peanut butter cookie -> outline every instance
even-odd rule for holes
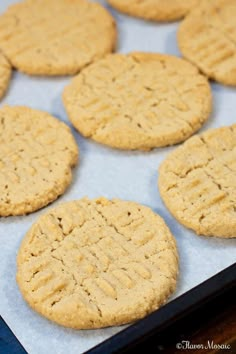
[[[132,53],[128,55],[117,54],[109,55],[86,68],[76,77],[72,81],[66,88],[63,95],[65,107],[72,123],[79,132],[86,137],[90,137],[96,141],[120,149],[130,149],[149,150],[153,148],[175,144],[185,140],[200,128],[207,119],[211,111],[212,103],[211,89],[207,80],[204,76],[200,75],[196,67],[186,61],[176,57],[161,54],[141,53]]]
[[[203,2],[192,11],[184,20],[180,26],[178,34],[178,41],[180,49],[184,57],[199,67],[200,70],[210,78],[227,85],[236,85],[236,4],[235,0],[209,0]]]
[[[10,80],[11,76],[11,67],[9,63],[2,53],[0,53],[0,99],[3,97],[9,85]]]
[[[18,254],[18,262],[17,281],[24,298],[32,308],[47,318],[65,326],[80,329],[96,328],[124,324],[141,318],[160,307],[175,289],[178,270],[178,256],[175,241],[164,221],[150,209],[132,202],[127,202],[119,200],[109,200],[102,198],[95,200],[83,199],[62,204],[39,218],[29,231],[23,241]]]
[[[4,14],[0,16],[0,47],[9,60],[12,66],[28,74],[39,75],[62,75],[75,74],[83,67],[113,50],[116,40],[116,33],[115,22],[107,10],[97,3],[84,0],[25,0],[14,5],[10,6]]]
[[[14,107],[4,106],[0,111],[0,216],[21,215],[32,212],[50,203],[63,193],[70,183],[72,178],[71,169],[77,163],[78,153],[78,149],[70,130],[65,124],[59,121],[47,113],[35,110],[25,107]]]
[[[108,2],[116,9],[129,15],[138,17],[150,20],[159,21],[172,21],[177,20],[183,17],[193,8],[199,3],[199,0],[141,0],[143,1],[135,0],[108,0]]]
[[[160,167],[159,184],[160,193],[167,207],[179,222],[197,232],[198,234],[208,236],[215,236],[229,238],[236,237],[236,125],[224,127],[207,131],[201,135],[197,135],[191,138],[169,155]]]

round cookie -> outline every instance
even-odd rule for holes
[[[162,164],[159,171],[159,187],[161,195],[167,207],[177,220],[184,225],[192,229],[198,234],[208,236],[215,236],[229,238],[236,237],[236,218],[235,214],[236,208],[236,125],[224,127],[207,131],[201,135],[196,135],[172,152]]]
[[[47,205],[63,193],[71,182],[72,176],[71,171],[72,167],[76,165],[78,157],[78,149],[70,130],[66,125],[48,114],[44,112],[35,110],[25,107],[14,107],[4,106],[0,111],[0,216],[19,215],[27,214]]]
[[[145,0],[141,1],[133,0],[108,0],[108,3],[118,10],[132,16],[132,15],[138,17],[145,19],[157,21],[172,21],[177,20],[183,17],[199,3],[199,0]]]
[[[60,75],[75,74],[82,68],[97,59],[112,51],[115,45],[116,39],[116,31],[115,22],[107,10],[97,3],[86,1],[88,0],[25,0],[21,2],[11,6],[7,10],[0,18],[0,47],[13,66],[23,72],[35,75]]]
[[[78,75],[72,81],[65,89],[63,96],[65,108],[72,123],[81,134],[98,142],[120,149],[130,149],[149,150],[153,148],[175,144],[186,139],[199,129],[207,119],[211,111],[212,103],[211,89],[207,80],[204,76],[200,75],[196,67],[186,61],[176,57],[161,54],[141,53],[132,53],[127,55],[121,54],[115,54],[109,55],[86,68]]]
[[[104,198],[92,200],[85,198],[80,200],[62,204],[41,216],[31,228],[22,242],[18,255],[17,264],[17,281],[24,298],[32,308],[47,318],[65,326],[80,329],[98,328],[128,323],[143,317],[158,308],[165,303],[169,295],[175,290],[178,271],[178,255],[175,241],[163,219],[148,208],[132,202],[127,202],[115,199],[110,201]]]
[[[10,80],[11,76],[11,67],[9,63],[2,53],[0,51],[0,99],[3,97],[9,85]]]
[[[209,77],[221,83],[228,85],[236,85],[236,4],[235,0],[208,0],[197,7],[186,17],[179,27],[178,36],[178,43],[183,56],[199,67],[199,69]]]

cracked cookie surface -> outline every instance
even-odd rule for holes
[[[199,67],[200,70],[210,78],[227,85],[236,85],[236,24],[235,20],[236,16],[236,4],[235,0],[209,0],[196,7],[184,20],[180,25],[178,33],[178,43],[183,56]]]
[[[0,53],[0,99],[3,97],[9,85],[10,80],[11,76],[11,65],[1,52]]]
[[[230,238],[236,237],[236,125],[210,130],[201,135],[197,135],[191,138],[169,155],[160,167],[159,174],[159,187],[161,195],[167,207],[180,223],[192,229],[200,235]]]
[[[132,53],[128,55],[116,54],[110,55],[86,68],[78,75],[72,81],[65,89],[63,96],[65,106],[70,120],[79,132],[86,137],[90,137],[96,141],[120,149],[132,149],[149,150],[156,147],[166,146],[180,142],[186,139],[199,129],[207,119],[211,111],[212,102],[210,86],[206,78],[199,74],[198,70],[191,64],[177,57],[159,54],[143,53]]]
[[[131,202],[127,202],[115,199],[110,201],[104,198],[92,200],[86,198],[62,204],[43,215],[31,228],[23,240],[18,255],[17,281],[24,298],[32,308],[47,318],[65,326],[81,329],[97,328],[127,323],[141,318],[158,308],[165,303],[169,295],[175,290],[178,271],[178,255],[175,240],[162,218],[147,207]]]
[[[25,107],[15,106],[16,107],[4,106],[0,111],[0,216],[21,215],[32,212],[50,203],[63,193],[70,183],[72,178],[71,168],[76,165],[78,157],[78,148],[69,127],[47,113]]]
[[[0,47],[12,65],[14,67],[28,74],[39,75],[62,75],[75,74],[82,68],[97,59],[112,51],[115,45],[116,39],[116,28],[115,23],[111,15],[100,4],[91,2],[86,0],[26,0],[9,7],[4,14],[0,16]]]
[[[150,20],[159,21],[171,21],[180,19],[184,16],[199,3],[199,0],[146,0],[141,1],[137,0],[108,0],[108,3],[118,10],[132,16],[132,15],[138,17]]]

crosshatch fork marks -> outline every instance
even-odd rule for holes
[[[236,216],[235,212],[236,208],[236,124],[230,127],[226,127],[210,130],[202,135],[193,137],[167,157],[160,167],[159,184],[161,195],[167,206],[176,218],[186,226],[194,230],[199,234],[208,236],[231,237],[236,237]]]
[[[120,149],[132,149],[149,150],[153,148],[177,143],[186,139],[201,127],[207,119],[211,111],[212,101],[210,87],[206,78],[199,74],[196,68],[187,62],[174,56],[146,53],[132,53],[128,55],[115,54],[98,61],[82,71],[65,89],[63,97],[65,106],[69,117],[73,124],[84,136],[89,137],[98,142]]]
[[[169,295],[175,288],[178,271],[178,255],[174,239],[169,230],[162,219],[148,208],[135,203],[116,200],[110,201],[104,198],[89,200],[85,198],[79,201],[63,204],[43,216],[33,226],[26,236],[19,251],[17,280],[22,293],[26,300],[34,309],[50,319],[66,326],[78,328],[94,328],[126,323],[142,317],[160,306],[165,302]],[[133,222],[139,220],[138,224]]]
[[[65,191],[72,179],[72,168],[77,164],[78,156],[78,148],[69,128],[63,123],[45,112],[19,106],[5,106],[0,109],[0,216],[19,215],[23,215],[41,208],[54,200]]]
[[[73,74],[96,59],[102,57],[113,50],[116,40],[116,32],[115,23],[112,17],[101,5],[83,0],[26,0],[17,4],[10,6],[4,14],[0,16],[0,47],[11,63],[13,67],[29,74],[44,75],[62,75]]]
[[[236,26],[235,22],[236,12],[236,4],[234,0],[211,0],[205,1],[186,17],[179,27],[178,40],[181,51],[185,57],[195,64],[209,77],[224,84],[232,85],[236,85]]]

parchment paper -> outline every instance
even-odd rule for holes
[[[64,201],[80,198],[86,195],[92,197],[105,196],[109,198],[117,197],[126,200],[132,200],[150,207],[164,218],[176,237],[180,255],[180,277],[175,298],[235,262],[236,258],[236,240],[228,240],[200,237],[180,225],[169,213],[161,201],[157,187],[157,169],[160,163],[173,148],[163,148],[148,152],[125,152],[113,150],[83,138],[74,130],[73,131],[79,145],[81,156],[79,166],[75,169],[73,183],[62,198],[52,204],[53,206]],[[16,217],[0,218],[0,313],[27,351],[31,354],[43,354],[48,352],[58,354],[77,354],[81,353],[118,332],[122,327],[99,330],[81,331],[65,329],[43,318],[28,307],[22,298],[15,281],[17,250],[26,232],[35,220],[51,206],[25,217]],[[1,104],[24,105],[47,111],[69,124],[62,104],[61,95],[64,86],[68,83],[70,78],[43,78],[31,77],[15,72],[8,93]],[[176,30],[179,23],[169,24],[156,24],[130,18],[112,11],[118,23],[119,35],[118,51],[125,52],[135,50],[152,51],[180,55],[176,41]],[[209,120],[204,126],[201,131],[212,128],[231,124],[236,121],[236,90],[216,84],[211,84],[214,96],[214,111]],[[17,0],[0,0],[0,13],[8,6]],[[106,1],[100,1],[104,6]]]

